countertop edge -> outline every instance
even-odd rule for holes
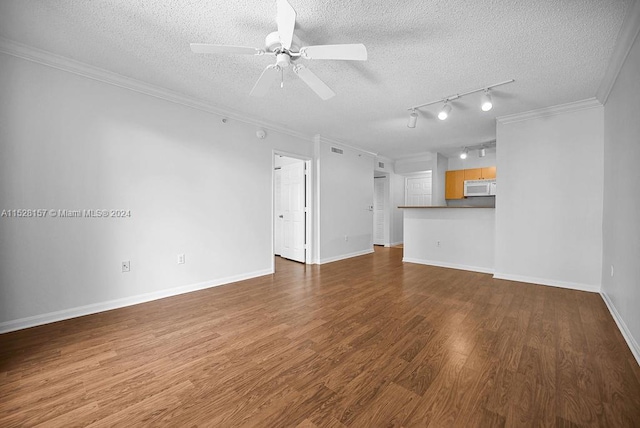
[[[495,207],[487,207],[465,206],[398,206],[399,209],[495,209]]]

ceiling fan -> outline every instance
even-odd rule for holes
[[[310,70],[303,65],[294,63],[299,59],[361,60],[367,60],[367,54],[366,47],[362,44],[350,44],[324,45],[300,47],[300,42],[294,35],[296,12],[287,0],[277,0],[277,31],[266,36],[264,49],[249,47],[194,43],[190,43],[191,49],[194,53],[265,55],[272,55],[276,57],[276,63],[267,66],[264,70],[250,93],[251,96],[264,96],[271,85],[280,77],[282,88],[283,84],[283,72],[289,65],[293,65],[292,69],[321,99],[326,100],[336,95],[327,85]]]

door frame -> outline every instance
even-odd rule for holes
[[[271,169],[272,178],[271,181],[271,251],[270,255],[272,262],[272,271],[275,272],[275,233],[277,217],[275,211],[275,157],[279,155],[304,161],[306,170],[305,189],[305,264],[312,264],[312,254],[314,246],[313,239],[313,197],[312,192],[313,186],[312,184],[314,175],[312,170],[313,166],[313,160],[311,157],[285,151],[273,149],[271,158],[272,162]]]
[[[407,203],[408,183],[408,179],[415,178],[425,178],[428,176],[431,178],[432,182],[431,188],[432,192],[431,197],[432,195],[432,205],[433,203],[433,170],[426,170],[424,171],[420,171],[404,174],[403,173],[404,181],[404,196],[403,198],[405,206]]]
[[[383,242],[382,246],[389,247],[391,240],[391,209],[390,174],[383,172],[379,172],[374,171],[374,221],[375,219],[375,186],[376,180],[382,180],[384,185],[383,189],[384,191],[384,195],[383,200],[384,204],[383,213],[384,211],[383,234]],[[373,240],[375,241],[375,220],[374,222]],[[375,245],[381,245],[379,244],[374,244]]]

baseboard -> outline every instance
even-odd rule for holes
[[[569,282],[533,277],[508,274],[498,272],[494,274],[494,278],[498,279],[542,285],[576,290],[581,291],[600,293],[600,287],[598,286],[589,285],[578,283]]]
[[[398,241],[400,242],[391,243],[387,245],[384,246],[386,247],[394,247],[400,245],[404,244],[403,243],[403,241]]]
[[[403,257],[403,262],[413,263],[432,266],[448,268],[476,272],[493,274],[493,269],[489,268],[457,264],[442,262],[438,261],[419,259]]]
[[[365,250],[333,257],[322,259],[320,259],[318,264],[324,264],[342,260],[350,258],[364,255],[373,253],[374,252],[373,247],[369,249]]]
[[[274,273],[273,269],[267,269],[259,271],[223,278],[154,292],[82,306],[44,314],[13,320],[0,323],[0,334],[69,319],[92,314],[139,304],[160,299],[227,284],[249,279]]]
[[[605,292],[600,292],[600,294],[605,303],[625,340],[638,364],[640,366],[640,347],[629,330],[624,321],[618,312],[615,306],[609,297]]]

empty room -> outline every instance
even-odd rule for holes
[[[539,427],[639,427],[640,419],[640,0],[423,1],[243,0],[224,2],[173,0],[0,0],[0,427]]]

